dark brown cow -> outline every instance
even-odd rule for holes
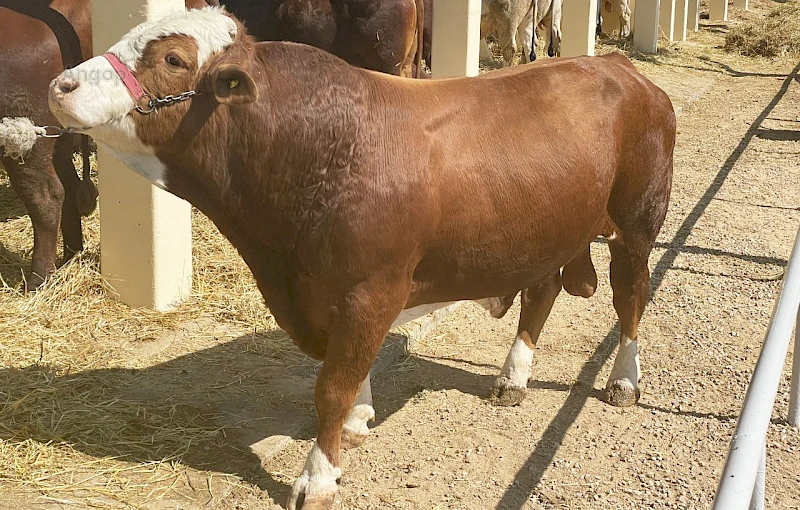
[[[310,46],[277,42],[255,44],[222,9],[206,9],[173,16],[142,26],[108,51],[54,80],[50,90],[51,109],[66,126],[89,126],[89,132],[111,146],[117,156],[158,185],[191,202],[210,217],[246,260],[274,317],[304,352],[324,361],[314,392],[319,422],[318,438],[290,495],[289,509],[330,508],[337,488],[340,446],[358,446],[368,434],[367,422],[374,417],[367,375],[385,335],[402,314],[443,302],[523,294],[518,334],[495,385],[500,402],[516,403],[524,396],[537,337],[563,284],[575,293],[592,292],[596,283],[588,248],[598,234],[607,234],[611,251],[610,279],[621,331],[620,345],[607,386],[607,399],[614,405],[633,405],[638,397],[637,328],[648,296],[648,257],[667,211],[672,175],[675,118],[669,98],[620,55],[561,59],[507,69],[471,79],[410,80],[359,69]],[[155,97],[197,90],[191,101],[161,108],[158,115],[136,114],[134,96],[117,80],[94,82],[83,77],[110,72],[113,63]],[[520,132],[528,133],[528,143],[507,152],[505,142]]]
[[[424,11],[423,0],[221,0],[226,8],[244,22],[253,36],[262,41],[293,41],[307,44],[330,51],[354,65],[396,75],[411,76],[412,65],[419,44],[418,19]]]
[[[91,0],[0,0],[0,25],[2,32],[0,39],[0,117],[29,117],[36,125],[58,125],[57,120],[47,108],[47,86],[52,79],[66,68],[75,66],[92,55],[91,38]],[[91,181],[81,182],[74,170],[72,155],[79,147],[79,135],[65,135],[57,139],[40,139],[23,162],[6,157],[0,158],[0,167],[4,167],[15,191],[30,215],[34,231],[34,246],[30,273],[26,278],[26,289],[32,290],[38,287],[55,268],[59,225],[62,233],[65,262],[83,248],[80,216],[90,214],[95,205],[96,191]],[[210,4],[219,5],[215,0],[186,0],[187,8],[200,8]],[[5,152],[0,145],[0,156]]]
[[[57,120],[47,108],[47,84],[66,67],[76,65],[91,55],[90,0],[0,0],[0,109],[0,117],[28,117],[37,125],[58,125]],[[59,223],[62,230],[65,260],[82,249],[81,223],[78,205],[79,179],[73,166],[72,155],[79,145],[79,136],[69,135],[56,140],[40,139],[22,163],[7,157],[0,157],[0,165],[5,168],[14,189],[30,215],[34,231],[34,246],[30,276],[26,277],[27,289],[35,289],[55,268]],[[94,189],[89,180],[87,196],[90,200],[82,206],[83,212],[88,214],[94,206]],[[5,151],[0,146],[0,156]]]

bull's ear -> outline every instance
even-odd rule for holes
[[[238,65],[232,64],[218,66],[213,72],[211,78],[214,95],[219,103],[231,105],[251,103],[257,101],[259,93],[256,85],[253,79],[248,72]]]

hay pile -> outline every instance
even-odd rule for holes
[[[278,329],[239,254],[219,233],[211,221],[196,211],[192,214],[194,281],[192,297],[177,309],[167,314],[129,308],[113,300],[113,290],[99,273],[99,216],[97,211],[84,220],[85,251],[57,271],[36,294],[25,294],[20,291],[24,272],[29,266],[33,236],[31,225],[0,166],[0,378],[0,492],[0,508],[8,503],[3,496],[30,498],[31,504],[59,501],[83,507],[134,507],[152,501],[175,499],[191,483],[209,493],[211,486],[238,484],[236,477],[214,473],[213,484],[202,481],[203,474],[181,462],[189,449],[202,445],[216,446],[228,442],[213,411],[173,401],[170,395],[144,401],[128,396],[146,380],[136,373],[161,361],[241,337],[244,332],[274,332]],[[260,341],[256,346],[268,356],[289,351],[284,357],[296,357],[292,344],[276,332],[276,342]],[[161,338],[175,339],[168,350],[149,357],[137,356],[138,349]],[[202,321],[203,327],[186,328]]]
[[[753,57],[765,57],[770,58],[800,55],[800,2],[792,0],[771,10],[765,17],[754,17],[732,27],[726,35],[724,48],[728,51],[734,52]]]

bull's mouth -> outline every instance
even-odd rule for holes
[[[48,94],[48,104],[49,108],[53,114],[59,121],[63,127],[70,128],[76,128],[83,127],[80,122],[66,110],[63,104],[63,94],[59,92],[55,86],[55,80],[52,81],[49,87]]]

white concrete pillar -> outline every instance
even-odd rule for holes
[[[696,32],[699,30],[699,0],[688,0],[687,26],[687,30],[690,30]]]
[[[675,0],[674,26],[673,33],[675,41],[685,41],[687,36],[688,8],[689,0]]]
[[[739,9],[748,10],[749,6],[748,4],[748,0],[733,0],[733,7],[734,7]]]
[[[462,76],[477,76],[479,72],[479,51],[481,7],[481,0],[436,0],[433,6],[433,25],[431,45],[432,58],[433,62],[432,73],[434,78]]]
[[[728,5],[727,0],[710,0],[709,13],[709,21],[727,21],[728,17]]]
[[[101,145],[98,152],[100,208],[100,224],[101,272],[118,293],[119,300],[130,306],[167,310],[189,295],[191,288],[191,209],[188,203],[151,185],[104,150]],[[93,47],[95,55],[102,54],[131,28],[146,20],[160,17],[175,9],[184,9],[184,0],[92,0]]]
[[[675,0],[660,0],[660,12],[659,21],[660,31],[667,41],[671,42],[675,40],[674,32],[675,16]]]
[[[653,54],[657,52],[659,29],[660,5],[660,0],[638,0],[635,6],[636,16],[636,24],[633,31],[633,38],[634,44],[639,51],[646,54]]]
[[[631,12],[630,17],[630,28],[632,32],[635,22],[635,8],[636,0],[629,0],[628,5]]]
[[[597,0],[573,0],[564,2],[562,8],[562,32],[561,55],[565,57],[588,55],[594,55],[597,18]]]

